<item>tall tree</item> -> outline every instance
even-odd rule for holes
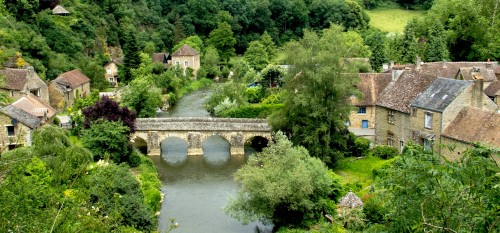
[[[276,141],[256,156],[252,156],[248,163],[236,172],[235,180],[242,185],[235,198],[231,199],[225,209],[233,217],[243,223],[248,223],[252,221],[261,221],[273,223],[276,231],[282,226],[304,226],[312,223],[325,214],[330,214],[334,213],[333,200],[339,195],[340,187],[339,179],[318,159],[310,157],[307,151],[302,147],[294,145],[279,131],[276,135]]]
[[[370,47],[371,53],[370,60],[370,64],[373,70],[379,72],[382,68],[383,63],[388,62],[388,58],[385,47],[386,35],[385,33],[384,33],[379,30],[368,30],[365,39],[366,44]]]
[[[258,41],[252,41],[247,49],[243,58],[247,61],[251,67],[258,71],[259,71],[266,67],[268,63],[268,53],[267,55],[266,48]]]
[[[286,64],[290,64],[284,87],[286,92],[285,105],[283,109],[272,116],[270,122],[274,129],[282,130],[291,137],[292,142],[305,147],[314,156],[320,158],[330,166],[335,166],[339,159],[349,154],[349,147],[355,142],[344,124],[349,115],[350,105],[346,102],[355,91],[354,86],[358,79],[354,72],[353,68],[344,63],[344,59],[352,56],[351,51],[360,50],[346,47],[346,42],[341,27],[333,25],[331,28],[323,30],[321,36],[312,31],[306,31],[302,40],[287,43],[284,48],[285,60]]]
[[[231,27],[227,22],[219,23],[217,28],[210,32],[207,44],[215,47],[218,51],[221,60],[227,62],[230,57],[235,55],[235,51],[234,46],[236,43]]]
[[[123,77],[119,77],[126,83],[127,83],[132,80],[132,74],[131,69],[136,69],[139,65],[141,61],[140,58],[140,52],[141,50],[138,44],[136,33],[129,29],[124,36],[123,40],[124,42],[124,47],[123,51],[124,55],[124,65],[123,63],[124,70]]]
[[[416,21],[412,20],[405,28],[404,31],[404,35],[402,45],[402,62],[407,63],[414,63],[416,58],[418,54],[417,37],[416,38],[415,27]]]
[[[448,60],[448,51],[446,43],[445,31],[443,26],[441,22],[436,19],[429,29],[428,36],[428,42],[424,59],[429,62]]]
[[[277,52],[277,48],[271,36],[265,31],[260,38],[259,41],[265,48],[265,51],[266,49],[268,59],[271,60],[275,57]]]

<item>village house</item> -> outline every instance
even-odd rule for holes
[[[24,96],[29,93],[39,97],[44,100],[49,101],[49,94],[48,87],[45,83],[37,74],[32,66],[30,66],[24,69],[10,68],[6,68],[0,71],[0,75],[4,76],[3,84],[0,88],[0,91],[5,92],[11,99],[16,100]]]
[[[392,74],[388,73],[359,73],[360,80],[356,87],[361,93],[363,97],[352,96],[350,99],[351,103],[355,108],[351,111],[348,124],[349,128],[349,131],[353,132],[356,136],[361,136],[374,141],[375,131],[375,104],[380,94],[390,82],[392,78]]]
[[[442,150],[442,155],[449,160],[453,160],[460,159],[462,156],[464,151],[471,147],[475,143],[479,142],[487,147],[500,148],[500,114],[482,109],[473,107],[466,107],[460,111],[456,117],[443,132],[441,143],[444,145],[448,145],[451,149]],[[494,155],[493,158],[498,162],[500,162],[500,157]]]
[[[63,7],[64,6],[58,5],[56,6],[52,9],[52,14],[57,15],[63,16],[67,16],[71,13]]]
[[[157,64],[161,64],[165,67],[163,68],[167,68],[171,65],[172,59],[172,58],[169,53],[153,53],[151,57],[152,57],[152,59],[153,63]]]
[[[498,63],[494,62],[435,62],[422,64],[418,58],[416,64],[392,67],[392,81],[380,95],[379,99],[376,104],[376,111],[375,140],[376,144],[383,144],[395,147],[401,151],[408,141],[413,140],[413,135],[411,123],[411,104],[423,91],[427,89],[437,77],[453,79],[457,78],[462,79],[471,79],[479,74],[461,75],[457,74],[466,74],[465,69],[460,72],[460,68],[466,67],[484,69],[495,69]],[[491,79],[489,75],[485,75],[488,82]],[[469,72],[476,70],[470,69]]]
[[[442,78],[438,78],[421,94],[415,99],[411,105],[411,112],[410,125],[412,137],[411,141],[417,144],[423,145],[425,150],[431,150],[441,154],[442,139],[441,134],[457,116],[460,111],[465,108],[471,106],[480,109],[493,112],[496,111],[496,105],[483,93],[483,81],[480,77],[476,77],[477,79],[473,81],[459,80]]]
[[[77,98],[82,98],[90,94],[90,79],[86,76],[80,71],[80,70],[76,69],[71,71],[66,72],[60,75],[54,80],[51,81],[49,85],[50,105],[59,111],[63,110],[65,108],[73,106],[74,102]]]
[[[109,63],[104,66],[105,71],[105,75],[104,76],[106,80],[107,81],[108,81],[111,87],[117,87],[119,74],[118,65],[121,65],[120,61],[112,60]]]
[[[195,78],[200,67],[200,52],[196,50],[190,46],[186,44],[180,48],[172,54],[172,64],[181,68],[184,72],[186,75],[186,70],[189,68],[193,70],[193,75]]]

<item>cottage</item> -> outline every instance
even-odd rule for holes
[[[54,108],[51,107],[47,101],[43,100],[36,96],[32,94],[27,94],[26,96],[21,98],[13,103],[11,105],[24,111],[40,119],[42,124],[44,124],[48,122],[54,117],[57,112]]]
[[[30,66],[25,69],[7,68],[0,71],[0,75],[4,76],[4,84],[0,87],[0,91],[6,92],[11,99],[16,100],[30,93],[48,102],[49,100],[49,94],[48,87],[45,83],[37,74],[32,66]]]
[[[471,146],[471,144],[478,142],[491,147],[500,148],[500,114],[482,109],[473,107],[467,107],[462,109],[457,116],[444,131],[442,135],[443,138],[442,143],[448,145],[452,145],[455,150],[443,150],[443,155],[448,159],[453,160],[461,158],[464,151]],[[497,162],[500,162],[500,158],[497,154],[494,158]]]
[[[172,58],[170,54],[168,53],[153,53],[152,55],[152,59],[153,63],[157,64],[161,64],[166,68],[171,65],[172,61]]]
[[[358,136],[361,136],[369,139],[374,140],[375,118],[375,104],[380,94],[390,82],[392,78],[392,75],[388,73],[359,73],[360,81],[356,86],[356,87],[363,95],[361,99],[353,95],[350,100],[351,104],[355,106],[355,110],[351,111],[349,118],[349,130]]]
[[[10,150],[27,145],[31,145],[31,137],[32,131],[36,129],[41,126],[41,119],[23,110],[12,105],[10,105],[0,109],[0,124],[4,125],[0,129],[1,152]]]
[[[118,65],[122,65],[121,64],[120,62],[115,60],[111,60],[109,63],[104,66],[105,71],[105,75],[104,76],[106,80],[107,81],[108,81],[111,87],[117,87],[119,74]]]
[[[77,98],[82,98],[90,94],[90,79],[86,76],[80,71],[80,70],[76,69],[71,71],[66,72],[58,76],[55,80],[51,81],[49,85],[50,101],[50,105],[54,108],[60,111],[65,108],[73,106],[74,102]]]
[[[441,153],[441,146],[442,142],[441,135],[443,130],[448,127],[462,109],[470,106],[489,111],[496,111],[496,105],[482,92],[483,80],[480,79],[472,81],[437,78],[429,87],[412,102],[411,106],[412,108],[410,122],[410,127],[412,131],[412,142],[425,146],[424,149],[432,150]]]
[[[187,68],[189,68],[193,70],[193,74],[195,78],[200,67],[200,52],[189,46],[189,45],[185,44],[180,48],[172,54],[172,64],[179,67],[183,69],[184,73],[186,73]]]

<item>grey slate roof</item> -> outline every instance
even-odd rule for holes
[[[412,106],[438,112],[443,112],[446,107],[467,87],[472,84],[472,81],[458,80],[443,78],[436,78],[432,84],[413,101]]]
[[[14,105],[8,105],[0,110],[3,113],[8,116],[29,127],[29,128],[34,129],[41,125],[41,119],[37,118],[37,117],[32,115],[25,111],[13,106]]]

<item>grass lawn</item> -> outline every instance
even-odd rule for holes
[[[373,169],[379,169],[385,165],[393,162],[395,158],[387,160],[384,160],[377,157],[372,156],[368,156],[362,159],[348,158],[344,159],[334,171],[337,174],[341,176],[343,184],[359,184],[362,186],[360,191],[353,190],[360,197],[369,190],[365,189],[373,183],[373,177],[372,173]]]
[[[404,28],[411,19],[418,17],[423,17],[426,13],[426,11],[420,11],[397,9],[376,9],[372,10],[365,10],[370,18],[370,25],[383,31],[388,32],[403,32]]]

